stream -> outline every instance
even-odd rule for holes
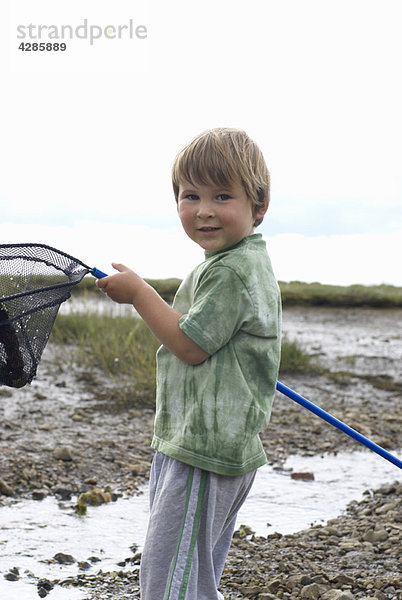
[[[41,501],[27,500],[12,502],[0,508],[0,573],[4,576],[11,568],[18,567],[21,579],[13,582],[0,578],[0,598],[7,600],[31,600],[36,578],[64,579],[79,572],[81,563],[85,563],[89,572],[120,570],[118,563],[132,556],[134,551],[141,550],[144,541],[148,516],[148,499],[147,486],[137,496],[124,498],[98,507],[89,507],[87,515],[78,517],[73,509],[74,502],[60,502],[51,496]],[[290,456],[281,470],[274,470],[269,464],[259,469],[253,488],[238,517],[237,527],[244,523],[262,537],[274,532],[287,534],[307,528],[312,524],[324,522],[339,515],[350,501],[361,499],[363,492],[369,488],[375,488],[399,478],[398,468],[372,452],[361,450],[313,457]],[[56,586],[51,593],[52,600],[78,600],[84,597],[81,590]],[[61,565],[51,559],[58,552],[72,555],[77,562]],[[291,479],[292,473],[313,473],[314,480]],[[392,453],[402,458],[400,450]]]

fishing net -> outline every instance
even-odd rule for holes
[[[19,388],[32,381],[55,320],[60,304],[70,297],[72,287],[81,281],[85,275],[97,271],[69,255],[43,244],[2,244],[0,248],[0,384]]]

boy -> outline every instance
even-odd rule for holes
[[[151,514],[141,565],[141,596],[143,600],[216,600],[224,598],[217,590],[235,526],[236,516],[252,485],[257,468],[267,461],[258,433],[268,424],[274,394],[280,357],[281,304],[279,291],[261,234],[254,234],[254,228],[261,223],[269,204],[269,174],[261,152],[244,131],[222,128],[204,132],[187,145],[175,159],[172,176],[179,217],[186,234],[205,251],[205,260],[182,282],[171,308],[135,273],[123,265],[112,264],[119,273],[99,280],[98,284],[113,300],[132,304],[162,344],[157,353],[157,391],[155,429],[152,446],[156,451],[151,470],[150,483]]]

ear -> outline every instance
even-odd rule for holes
[[[269,199],[265,199],[265,202],[263,206],[260,206],[256,208],[253,215],[254,217],[254,225],[255,227],[261,224],[269,206]]]

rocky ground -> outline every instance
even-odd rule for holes
[[[123,410],[111,402],[111,389],[97,372],[88,373],[77,367],[71,372],[55,360],[52,348],[48,347],[38,370],[38,376],[31,385],[19,390],[0,387],[0,505],[21,498],[41,499],[48,495],[68,499],[97,488],[104,490],[107,486],[115,493],[133,494],[147,477],[152,456],[149,444],[152,434],[153,410],[142,406]],[[306,598],[328,600],[375,599],[380,600],[402,598],[401,581],[402,486],[396,482],[374,492],[368,492],[362,502],[350,504],[346,513],[328,523],[291,535],[274,534],[264,538],[254,536],[246,527],[235,536],[222,581],[222,590],[227,600],[242,598]],[[402,311],[303,309],[293,308],[284,312],[284,329],[290,339],[298,339],[319,362],[323,370],[320,374],[280,375],[283,382],[388,450],[401,448],[402,345],[401,341]],[[262,436],[269,461],[279,469],[289,454],[314,455],[346,449],[356,449],[357,443],[283,396],[277,396],[269,428]],[[138,598],[138,557],[134,552],[132,557],[124,557],[114,573],[93,574],[89,572],[61,582],[65,586],[80,586],[90,600]],[[38,596],[52,598],[51,582],[39,582]],[[400,479],[400,472],[395,466],[395,479]],[[12,580],[13,573],[2,574]],[[14,572],[17,587],[19,574]]]

